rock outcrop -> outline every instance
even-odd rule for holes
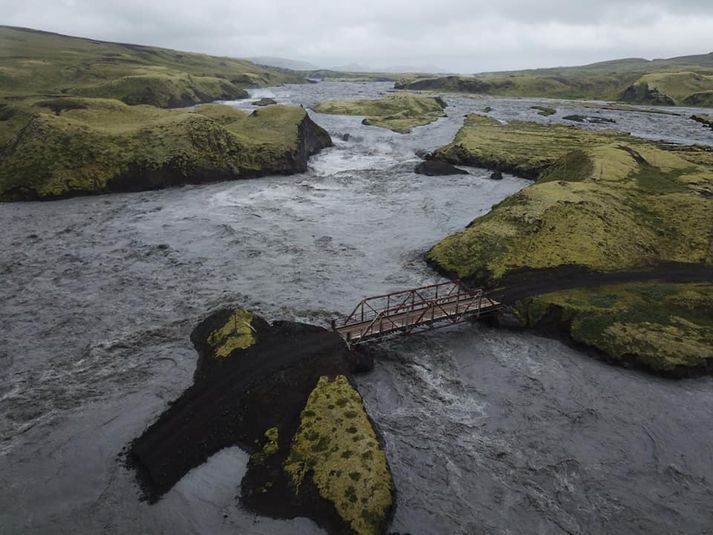
[[[451,164],[450,163],[438,160],[425,160],[417,165],[414,169],[415,173],[430,176],[441,176],[463,174],[469,174],[468,171],[458,168]]]
[[[261,107],[278,104],[277,103],[273,98],[264,97],[254,102],[253,101],[253,105],[257,107]]]
[[[564,120],[581,123],[590,124],[612,124],[617,122],[612,119],[604,117],[592,116],[588,116],[575,114],[573,115],[568,115],[561,118]]]
[[[713,129],[713,115],[702,114],[691,115],[691,119],[709,128]]]
[[[621,97],[622,101],[642,104],[676,106],[674,99],[667,95],[658,88],[649,86],[648,82],[639,82],[626,88]]]

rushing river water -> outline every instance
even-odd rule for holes
[[[492,182],[484,170],[472,169],[470,176],[428,177],[413,174],[417,149],[432,149],[451,141],[465,113],[491,106],[498,119],[524,118],[546,122],[559,121],[558,116],[543,118],[529,107],[542,101],[483,99],[450,96],[449,117],[404,136],[360,124],[360,117],[312,116],[333,135],[336,145],[312,159],[309,173],[142,193],[100,196],[43,203],[0,204],[0,483],[0,533],[174,533],[308,534],[321,532],[309,519],[273,520],[244,512],[235,500],[248,455],[236,448],[226,449],[189,474],[154,507],[139,501],[133,473],[121,466],[120,453],[191,383],[196,357],[188,339],[191,328],[213,307],[237,303],[272,319],[293,319],[324,324],[337,313],[346,313],[362,297],[440,280],[423,262],[423,254],[434,242],[461,227],[528,182],[512,177]],[[599,363],[553,340],[466,324],[444,330],[385,343],[388,355],[358,381],[370,413],[383,433],[398,492],[393,530],[415,534],[711,533],[713,522],[713,379],[669,381]],[[713,144],[713,132],[688,119],[689,110],[674,109],[680,116],[593,109],[571,102],[555,106],[564,111],[615,118],[617,128],[646,137],[686,143]],[[326,98],[372,97],[387,92],[389,84],[323,83],[255,91],[255,95],[308,105]],[[233,104],[250,110],[250,101]]]

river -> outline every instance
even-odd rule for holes
[[[361,125],[360,118],[311,114],[334,138],[335,146],[312,158],[308,173],[139,193],[106,195],[49,202],[0,204],[0,533],[170,533],[313,534],[322,531],[309,519],[275,520],[245,512],[235,500],[248,456],[236,447],[224,450],[190,473],[154,507],[141,502],[133,475],[120,461],[122,451],[190,384],[197,359],[188,337],[193,326],[212,309],[228,304],[241,305],[271,319],[290,319],[326,325],[336,314],[349,312],[362,297],[442,280],[423,263],[423,254],[437,240],[462,227],[529,182],[510,176],[492,182],[486,170],[472,169],[469,176],[429,177],[413,174],[417,150],[430,150],[451,141],[465,113],[491,107],[494,118],[558,122],[560,116],[542,117],[529,107],[547,100],[479,99],[450,95],[448,117],[404,135]],[[600,363],[554,340],[465,323],[440,331],[383,343],[387,352],[372,372],[357,379],[369,411],[383,433],[398,492],[392,531],[415,534],[710,533],[713,523],[713,378],[670,381]],[[686,118],[693,110],[672,109],[678,116],[586,108],[576,101],[555,105],[565,111],[616,119],[612,127],[653,139],[713,145],[713,132]],[[252,96],[308,105],[327,98],[373,97],[389,91],[390,83],[324,83],[255,90]],[[251,101],[239,101],[234,106],[252,110]]]

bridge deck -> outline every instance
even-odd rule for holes
[[[346,320],[340,325],[334,325],[334,330],[350,343],[356,343],[398,332],[408,333],[423,328],[432,328],[438,323],[456,323],[470,317],[492,312],[500,308],[500,303],[484,296],[484,292],[480,289],[474,290],[466,288],[459,281],[429,286],[370,298],[363,300]]]

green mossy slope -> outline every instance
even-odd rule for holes
[[[535,97],[622,100],[638,103],[711,107],[713,103],[713,54],[708,54],[650,61],[634,58],[597,63],[583,66],[489,73],[472,76],[448,76],[432,78],[407,77],[398,81],[395,87],[401,89],[446,91],[514,97]]]
[[[453,76],[419,79],[402,79],[394,85],[397,89],[444,91],[510,97],[540,97],[569,99],[574,98],[598,98],[615,99],[628,83],[634,82],[637,76],[624,76],[624,82],[618,77],[607,75],[582,76],[578,74],[559,75],[561,74],[545,75],[524,72],[515,74],[507,73],[484,74],[472,77]]]
[[[301,416],[300,426],[292,441],[290,452],[284,466],[296,493],[300,493],[300,488],[306,478],[310,477],[321,497],[333,504],[338,514],[355,533],[362,535],[378,534],[383,532],[393,505],[394,486],[386,457],[364,408],[361,397],[345,376],[340,375],[331,380],[327,377],[321,377],[308,399]]]
[[[428,124],[445,115],[444,110],[446,106],[445,102],[440,98],[403,94],[386,95],[382,99],[366,100],[342,101],[330,101],[321,103],[314,107],[315,112],[331,114],[365,116],[364,124],[387,128],[399,133],[408,133],[411,128]]]
[[[430,250],[427,258],[441,270],[483,286],[500,287],[525,283],[535,275],[546,286],[552,277],[569,277],[568,284],[577,287],[578,273],[612,273],[673,264],[713,265],[713,151],[700,147],[668,146],[613,132],[594,132],[571,127],[520,122],[502,124],[483,116],[470,116],[452,143],[436,151],[435,157],[456,164],[472,164],[512,172],[537,181],[494,207],[490,213],[473,221],[466,229],[442,240]],[[711,348],[712,285],[654,283],[626,283],[615,287],[583,288],[549,293],[522,300],[517,306],[526,325],[566,334],[577,342],[599,349],[616,362],[634,363],[662,373],[679,374],[713,370]]]
[[[267,174],[301,172],[306,169],[306,157],[332,142],[326,132],[311,122],[303,108],[288,106],[269,106],[249,115],[228,106],[206,105],[193,109],[165,110],[151,106],[129,106],[116,100],[81,98],[57,98],[44,100],[28,99],[0,106],[0,201],[45,199],[100,192],[151,189],[172,185],[256,176]]]
[[[538,181],[499,204],[488,214],[476,220],[465,230],[448,237],[432,248],[427,257],[444,271],[492,285],[509,272],[522,268],[552,268],[565,265],[600,271],[620,270],[666,262],[712,263],[713,256],[713,153],[702,148],[668,147],[616,133],[598,133],[565,126],[545,126],[524,121],[503,125],[487,117],[471,116],[451,144],[436,151],[435,157],[456,164],[476,165],[512,172]]]
[[[244,98],[246,87],[303,81],[299,77],[256,65],[248,61],[135,45],[104,42],[0,25],[0,98],[10,96],[85,96],[117,99],[129,104],[147,104],[165,107],[176,107],[222,99]]]
[[[600,350],[616,361],[640,364],[658,372],[686,374],[690,370],[713,370],[713,283],[673,284],[658,282],[613,285],[582,289],[575,289],[545,294],[522,300],[515,306],[528,326],[551,328],[553,322],[566,327],[574,341]]]
[[[713,107],[713,73],[707,74],[688,71],[690,72],[675,72],[653,73],[643,76],[623,92],[621,99],[625,101],[648,104],[677,105],[684,105],[704,107]]]

